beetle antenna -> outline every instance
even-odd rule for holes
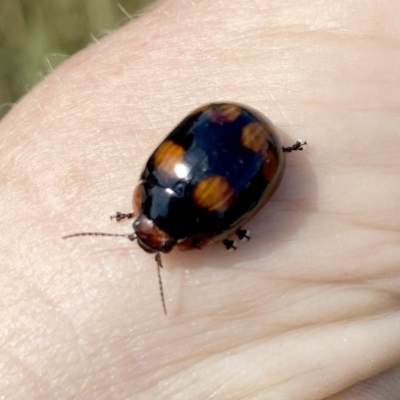
[[[136,240],[136,235],[134,234],[117,234],[98,232],[79,232],[81,233],[76,233],[68,235],[63,236],[63,239],[66,239],[74,237],[83,236],[102,236],[121,237],[125,237],[132,241]]]
[[[159,252],[157,252],[155,256],[155,259],[157,263],[157,268],[159,284],[160,291],[162,303],[165,315],[168,315],[167,312],[165,301],[163,288],[161,274],[161,268],[163,268],[162,262],[161,260],[161,256]]]

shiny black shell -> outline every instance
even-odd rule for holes
[[[184,243],[181,249],[201,248],[210,240],[215,241],[222,240],[244,225],[269,198],[278,186],[284,169],[285,158],[280,141],[272,124],[260,113],[246,106],[233,103],[212,103],[199,108],[186,117],[164,140],[151,155],[141,175],[140,190],[135,194],[136,213],[143,215],[174,240],[174,244]],[[170,251],[171,245],[168,249],[158,248],[154,251]]]

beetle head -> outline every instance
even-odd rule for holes
[[[171,251],[173,247],[176,243],[176,240],[174,239],[164,231],[159,228],[154,222],[142,214],[140,214],[134,222],[133,226],[139,246],[147,252],[152,253],[162,252],[166,253]]]

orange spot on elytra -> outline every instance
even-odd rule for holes
[[[270,148],[268,148],[266,155],[263,162],[262,169],[265,179],[270,182],[274,177],[276,174],[278,170],[278,157],[277,153]]]
[[[193,188],[192,197],[195,204],[210,211],[214,211],[223,212],[227,210],[232,203],[234,198],[234,191],[225,178],[219,175],[213,175],[201,181]]]
[[[257,153],[264,153],[268,147],[268,133],[264,127],[260,124],[256,122],[252,122],[243,127],[241,134],[241,142],[243,146]]]
[[[208,117],[211,122],[216,123],[232,122],[236,120],[242,112],[242,108],[236,105],[232,104],[226,104],[213,104],[206,112]]]
[[[183,147],[173,142],[174,141],[167,140],[162,143],[159,147],[154,154],[154,162],[155,168],[160,169],[164,172],[169,175],[174,175],[175,171],[174,170],[177,164],[182,163],[185,150]]]

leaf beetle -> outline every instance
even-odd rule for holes
[[[133,233],[124,235],[95,232],[84,232],[63,236],[67,238],[86,235],[109,236],[121,236],[137,241],[140,247],[148,253],[155,253],[162,303],[165,314],[167,314],[160,271],[162,265],[160,253],[169,253],[175,246],[180,250],[200,249],[209,243],[221,241],[227,249],[236,249],[235,242],[229,238],[235,233],[240,239],[249,238],[248,231],[241,229],[269,199],[278,187],[285,169],[285,153],[302,149],[306,142],[298,140],[291,147],[283,147],[272,123],[259,112],[247,106],[229,102],[208,104],[196,109],[180,122],[152,153],[145,166],[133,195],[133,213],[118,213],[111,217],[119,221],[123,219],[134,218]]]

